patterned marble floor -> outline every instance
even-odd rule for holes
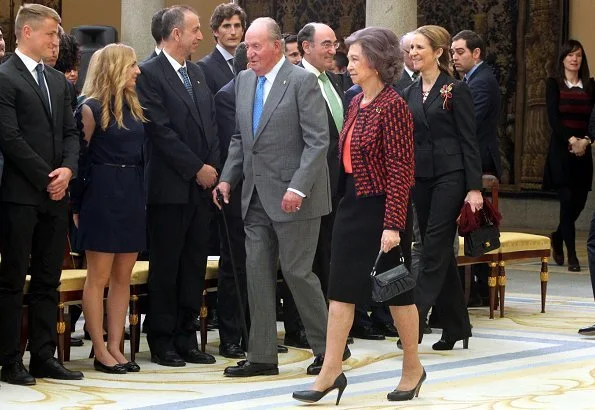
[[[400,404],[389,403],[385,398],[386,393],[395,387],[400,371],[401,352],[396,349],[394,337],[380,342],[358,340],[350,347],[353,354],[344,367],[349,384],[341,402],[341,407],[352,409],[401,408],[456,409],[595,409],[595,338],[580,337],[576,333],[578,328],[595,320],[595,306],[591,298],[548,297],[546,314],[539,313],[539,299],[537,295],[516,293],[508,291],[506,318],[489,320],[486,308],[471,309],[474,336],[470,341],[470,350],[463,350],[460,344],[451,352],[433,352],[430,345],[440,337],[438,331],[426,336],[421,347],[421,357],[429,376],[417,400]],[[176,369],[160,367],[151,363],[144,339],[138,361],[142,368],[142,373],[114,376],[92,371],[91,359],[86,359],[90,343],[80,348],[73,348],[74,359],[70,364],[71,368],[84,371],[86,376],[84,381],[65,382],[41,380],[33,387],[22,387],[2,384],[0,390],[0,409],[116,409],[131,408],[154,409],[243,409],[296,408],[304,406],[290,399],[292,391],[309,387],[313,379],[304,372],[312,359],[310,351],[294,349],[280,357],[280,376],[245,379],[229,379],[222,376],[222,368],[234,362],[218,356],[215,365],[192,365]],[[217,350],[217,333],[210,331],[208,351],[214,354]],[[332,394],[315,408],[333,407],[336,394]]]

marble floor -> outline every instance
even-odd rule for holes
[[[534,262],[515,264],[507,268],[506,318],[489,319],[487,308],[470,308],[474,336],[467,351],[459,343],[452,352],[433,352],[430,345],[439,339],[439,330],[425,337],[420,349],[421,359],[429,375],[418,398],[410,402],[392,403],[386,401],[386,393],[394,389],[399,378],[402,353],[396,347],[394,337],[383,341],[368,341],[357,339],[350,347],[353,356],[343,366],[349,383],[340,404],[340,408],[357,409],[398,408],[455,409],[595,409],[595,337],[582,337],[577,334],[578,328],[595,322],[595,310],[584,252],[579,256],[584,266],[583,272],[576,274],[567,273],[566,267],[550,266],[550,282],[545,314],[540,314],[539,289],[539,263]],[[309,388],[314,378],[305,374],[305,370],[312,360],[311,351],[290,348],[289,353],[280,355],[280,375],[243,379],[223,378],[222,370],[235,362],[216,355],[217,361],[214,365],[189,365],[183,368],[164,368],[151,363],[144,338],[137,360],[142,368],[140,373],[117,376],[92,371],[92,360],[87,358],[91,343],[86,341],[84,347],[73,348],[73,359],[68,366],[85,372],[85,380],[68,382],[40,379],[35,387],[22,387],[0,383],[0,409],[200,409],[243,409],[298,408],[305,406],[291,399],[291,391]],[[334,408],[336,393],[332,393],[313,408]],[[210,331],[207,352],[217,354],[217,332]],[[284,331],[279,323],[280,342]]]

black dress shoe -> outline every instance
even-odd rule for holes
[[[140,372],[140,367],[137,363],[133,361],[130,361],[122,365],[125,367],[125,368],[127,372]]]
[[[285,346],[281,345],[277,345],[277,353],[282,353],[280,354],[288,353],[288,348]]]
[[[175,367],[182,367],[186,365],[186,363],[180,355],[174,351],[167,351],[160,354],[156,353],[151,355],[151,361],[158,364],[162,366]]]
[[[260,363],[252,363],[247,360],[239,361],[237,366],[232,366],[225,368],[224,372],[224,376],[231,377],[250,377],[254,376],[275,375],[279,374],[278,364]]]
[[[553,258],[557,265],[562,266],[564,263],[563,240],[556,232],[551,232],[550,237],[553,251],[552,253]]]
[[[434,344],[433,343],[432,349],[438,351],[442,351],[451,350],[455,347],[454,346],[457,341],[448,341],[444,339],[440,339],[439,341]],[[463,338],[463,349],[468,349],[468,346],[469,338],[465,338],[464,340]]]
[[[595,336],[595,324],[591,325],[593,326],[590,326],[579,329],[578,333],[581,335],[586,336]]]
[[[81,380],[84,376],[82,372],[78,371],[73,371],[66,369],[56,358],[52,357],[44,361],[40,361],[31,359],[29,368],[32,376],[38,378],[48,378],[62,380]]]
[[[216,359],[212,355],[202,352],[197,349],[192,349],[186,352],[181,352],[179,353],[183,360],[189,363],[200,364],[212,364],[216,362]]]
[[[350,332],[350,336],[357,338],[369,340],[385,340],[385,335],[376,332],[370,327],[352,327]]]
[[[34,377],[28,372],[21,361],[11,363],[3,365],[0,374],[0,380],[7,383],[11,384],[27,386],[35,385],[36,381]]]
[[[395,390],[387,394],[387,399],[390,401],[405,401],[413,399],[414,397],[418,397],[420,388],[422,384],[426,379],[426,373],[424,368],[422,375],[418,383],[414,389],[407,391]]]
[[[292,332],[288,333],[286,332],[284,339],[284,345],[286,345],[298,348],[310,349],[311,348],[306,336],[305,330],[301,330],[297,332]]]
[[[347,381],[344,373],[341,373],[335,380],[333,384],[328,388],[323,391],[311,390],[299,391],[293,392],[293,398],[299,401],[310,403],[317,402],[327,395],[330,392],[338,388],[338,393],[336,403],[338,406],[343,392],[347,385]]]
[[[71,341],[70,343],[71,347],[79,347],[84,346],[84,343],[82,338],[80,337],[71,337]]]
[[[581,270],[580,264],[576,256],[573,257],[569,255],[568,260],[568,271],[573,272],[580,272]]]
[[[307,367],[307,375],[318,375],[322,368],[324,361],[324,354],[317,354],[314,359],[313,363]],[[345,361],[351,357],[351,353],[348,347],[346,347],[343,354],[342,360]]]
[[[376,333],[381,334],[387,337],[398,337],[398,331],[395,326],[391,323],[380,323],[382,324],[377,324],[373,326],[373,331]]]
[[[224,357],[229,358],[240,358],[240,359],[245,357],[244,351],[239,344],[231,343],[224,343],[219,345],[219,354]]]
[[[111,374],[123,374],[127,373],[127,370],[124,364],[116,364],[112,366],[108,366],[102,363],[96,358],[95,358],[93,363],[94,367],[95,370],[101,372]]]

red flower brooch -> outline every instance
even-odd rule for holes
[[[440,92],[441,95],[444,101],[443,102],[443,109],[449,110],[448,100],[452,98],[453,83],[449,83],[451,84],[445,84],[441,87]]]

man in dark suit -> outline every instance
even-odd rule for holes
[[[144,59],[143,62],[145,62],[159,55],[163,47],[162,22],[162,18],[167,8],[163,8],[154,13],[152,17],[151,24],[151,34],[155,41],[155,47],[151,54]]]
[[[4,57],[5,53],[5,43],[2,31],[2,29],[0,26],[0,60]],[[3,169],[4,159],[1,150],[0,151],[0,185],[1,185]]]
[[[199,351],[196,336],[207,260],[208,228],[211,219],[210,190],[216,182],[220,160],[219,143],[217,136],[214,104],[202,72],[195,64],[184,59],[197,49],[202,36],[199,18],[191,7],[176,6],[168,9],[163,16],[163,49],[160,55],[142,64],[138,83],[138,94],[149,122],[144,125],[148,139],[146,156],[147,218],[151,246],[149,282],[149,308],[150,326],[147,338],[154,362],[166,366],[184,366],[186,362],[197,363],[215,363],[214,357]]]
[[[246,13],[241,7],[233,3],[222,3],[215,8],[210,20],[210,26],[217,44],[212,52],[198,62],[206,77],[207,85],[214,96],[218,90],[234,78],[233,68],[233,61],[235,50],[238,45],[241,41],[246,27]]]
[[[317,78],[321,93],[325,100],[330,142],[327,154],[333,213],[322,216],[317,246],[312,270],[319,278],[323,294],[327,294],[330,263],[331,242],[335,210],[340,199],[338,192],[340,166],[339,161],[338,147],[339,135],[342,129],[344,112],[343,91],[337,76],[331,72],[334,57],[338,43],[334,31],[329,26],[319,23],[308,23],[299,31],[297,45],[302,58],[299,66],[314,74]],[[298,311],[290,292],[287,288],[284,297],[284,315],[285,335],[284,344],[302,348],[309,348],[305,332],[301,323]]]
[[[36,377],[75,380],[82,379],[83,373],[68,370],[54,358],[57,336],[56,314],[62,261],[68,227],[67,198],[68,183],[77,170],[79,145],[77,129],[74,124],[66,80],[63,74],[43,64],[43,59],[58,49],[58,25],[61,19],[54,10],[36,3],[20,7],[15,24],[18,46],[14,56],[0,68],[0,146],[5,156],[3,183],[0,189],[1,212],[0,219],[0,241],[3,245],[0,279],[0,350],[1,380],[12,384],[33,385]],[[29,343],[31,355],[29,372],[24,368],[19,347],[24,284],[27,273],[32,276],[29,288]]]
[[[302,56],[298,48],[298,38],[296,34],[290,33],[283,33],[284,45],[284,54],[287,59],[294,65],[299,65],[302,60]]]
[[[452,48],[454,67],[469,87],[472,93],[475,110],[477,134],[482,163],[482,171],[500,178],[502,170],[499,149],[499,143],[497,131],[501,105],[501,96],[498,82],[490,66],[482,60],[485,58],[485,48],[483,40],[475,32],[468,30],[463,30],[453,37]]]
[[[499,151],[498,126],[501,104],[501,97],[499,85],[489,65],[483,61],[485,54],[485,48],[483,40],[474,31],[464,30],[454,36],[451,49],[455,68],[470,88],[474,103],[476,123],[476,132],[482,163],[482,172],[494,175],[500,179],[502,169]],[[475,306],[487,305],[489,300],[489,290],[488,283],[489,269],[488,264],[472,265],[472,272],[474,279],[471,284],[471,295],[469,303]],[[461,269],[463,275],[465,270]]]
[[[226,214],[227,225],[230,235],[228,239],[222,217],[219,221],[219,235],[221,239],[220,258],[217,287],[218,291],[217,310],[219,322],[219,333],[220,337],[219,354],[228,358],[241,358],[245,356],[240,341],[242,337],[240,310],[234,277],[233,267],[235,266],[241,290],[240,294],[242,299],[246,301],[246,258],[244,225],[241,214],[241,191],[242,185],[240,181],[231,194],[230,204],[223,209]],[[216,93],[214,98],[217,116],[218,134],[220,140],[221,154],[221,163],[224,164],[228,154],[228,150],[232,135],[236,133],[235,110],[235,78],[228,83]],[[244,43],[240,43],[235,51],[233,64],[236,75],[247,68],[247,58],[246,47]],[[232,264],[231,253],[233,253],[234,259]]]

